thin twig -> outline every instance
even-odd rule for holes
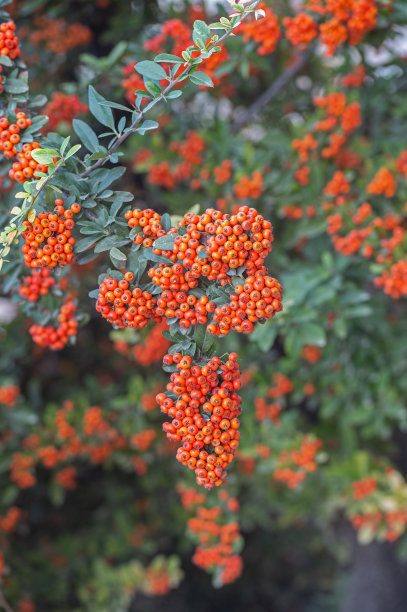
[[[309,58],[315,50],[311,47],[299,56],[294,63],[277,78],[267,90],[260,95],[257,99],[247,110],[237,117],[232,129],[233,134],[237,132],[259,114],[259,112],[273,100],[298,73],[304,66]]]
[[[166,98],[166,96],[175,86],[179,82],[189,73],[191,67],[189,64],[175,80],[170,82],[166,88],[162,92],[160,96],[148,103],[133,122],[128,130],[117,139],[109,149],[106,157],[99,160],[82,173],[80,175],[81,178],[86,178],[91,172],[105,164],[109,158],[134,131],[144,118],[148,111],[160,101]],[[242,15],[242,17],[233,29],[227,31],[215,41],[210,46],[205,52],[206,53],[223,42],[227,38],[234,34],[234,30],[242,23],[247,16],[252,14],[254,12],[252,11]],[[257,5],[259,4],[261,0],[258,0]]]
[[[2,607],[3,608],[5,612],[14,612],[6,600],[3,593],[1,589],[0,590],[0,607]]]

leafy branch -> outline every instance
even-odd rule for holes
[[[138,128],[148,112],[161,100],[165,101],[176,85],[189,77],[195,84],[214,87],[210,77],[204,73],[199,72],[194,75],[199,64],[213,53],[221,50],[220,44],[234,34],[234,30],[251,14],[255,11],[261,0],[257,0],[245,6],[239,3],[232,3],[232,7],[238,12],[231,15],[231,19],[222,18],[220,22],[208,26],[204,21],[198,21],[194,22],[193,40],[197,46],[190,47],[182,53],[182,58],[168,54],[159,54],[154,61],[144,61],[137,64],[136,70],[145,77],[146,91],[137,91],[136,107],[141,104],[142,99],[147,96],[153,98],[145,107],[138,112],[130,127],[123,131],[108,149],[107,154],[99,159],[92,165],[80,174],[80,178],[85,178],[98,168],[102,166],[130,135],[137,131],[142,132],[159,126],[155,122]],[[165,71],[159,64],[161,62],[174,64],[169,77]],[[105,102],[101,104],[127,111],[131,110],[114,103]],[[211,34],[211,29],[225,29],[224,34],[220,36]],[[157,83],[162,79],[169,80],[168,84],[162,91]],[[176,74],[180,65],[187,64],[180,74]],[[199,55],[193,59],[192,54],[198,47]],[[203,42],[205,38],[211,40],[207,44]]]

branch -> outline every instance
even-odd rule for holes
[[[0,607],[2,607],[3,608],[5,612],[14,612],[13,610],[7,602],[1,589],[0,590]]]
[[[260,111],[272,101],[299,72],[304,66],[314,51],[313,47],[310,47],[298,57],[296,61],[274,81],[270,87],[245,111],[237,118],[233,126],[232,131],[234,133],[238,132],[240,129],[258,115]]]
[[[134,131],[144,118],[148,111],[160,101],[164,99],[165,100],[166,95],[174,88],[176,84],[182,80],[182,78],[187,76],[191,67],[188,63],[186,67],[176,79],[168,84],[159,97],[148,103],[133,122],[128,130],[117,139],[109,149],[106,158],[100,159],[82,173],[80,175],[81,178],[85,178],[96,169],[102,166],[109,158]],[[234,30],[245,20],[247,16],[252,14],[255,9],[253,6],[253,10],[242,15],[242,17],[231,30],[226,31],[222,36],[212,43],[208,49],[204,49],[206,53],[223,42],[227,38],[234,34]],[[202,51],[198,57],[202,56],[203,52]],[[256,6],[261,2],[258,0]]]

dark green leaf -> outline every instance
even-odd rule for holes
[[[89,84],[88,94],[89,100],[89,109],[92,114],[101,124],[106,126],[114,130],[115,126],[113,115],[111,109],[105,105],[101,105],[101,102],[107,102],[104,97],[100,94]]]
[[[167,75],[164,69],[159,65],[152,61],[147,60],[136,63],[135,70],[140,74],[147,79],[152,80],[158,80],[167,79]]]
[[[174,234],[168,234],[168,235],[158,238],[153,244],[154,249],[159,249],[164,251],[168,251],[173,249],[175,242],[176,236],[178,235]]]
[[[98,140],[97,136],[93,130],[83,121],[78,119],[73,119],[73,126],[74,130],[78,137],[86,148],[92,153],[96,151],[98,147]]]
[[[212,80],[206,73],[199,71],[197,71],[190,76],[190,80],[195,84],[204,86],[209,87],[214,87],[213,81]]]
[[[179,64],[183,64],[184,60],[176,55],[164,53],[162,53],[157,55],[154,59],[155,62],[175,63]]]

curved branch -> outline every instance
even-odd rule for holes
[[[237,132],[259,114],[262,109],[269,104],[302,69],[314,51],[314,47],[310,47],[298,57],[294,63],[278,77],[266,91],[261,94],[253,104],[237,118],[233,126],[232,130],[233,134]]]
[[[13,610],[8,603],[5,598],[2,590],[0,588],[0,607],[6,612],[13,612]]]
[[[128,130],[119,137],[108,150],[108,155],[104,158],[100,159],[86,170],[80,174],[80,178],[86,178],[91,172],[105,164],[108,159],[135,130],[140,123],[145,117],[146,113],[161,100],[165,99],[166,95],[174,88],[176,84],[182,80],[182,78],[187,76],[190,70],[191,66],[188,64],[177,78],[170,82],[162,92],[160,96],[148,103],[133,122]],[[241,18],[232,29],[227,31],[209,46],[210,47],[204,51],[206,53],[223,42],[227,38],[234,34],[234,30],[245,20],[248,15],[252,14],[256,7],[260,2],[262,0],[256,0],[258,1],[253,3],[251,11],[243,14]],[[202,51],[198,57],[202,56],[203,52]]]

